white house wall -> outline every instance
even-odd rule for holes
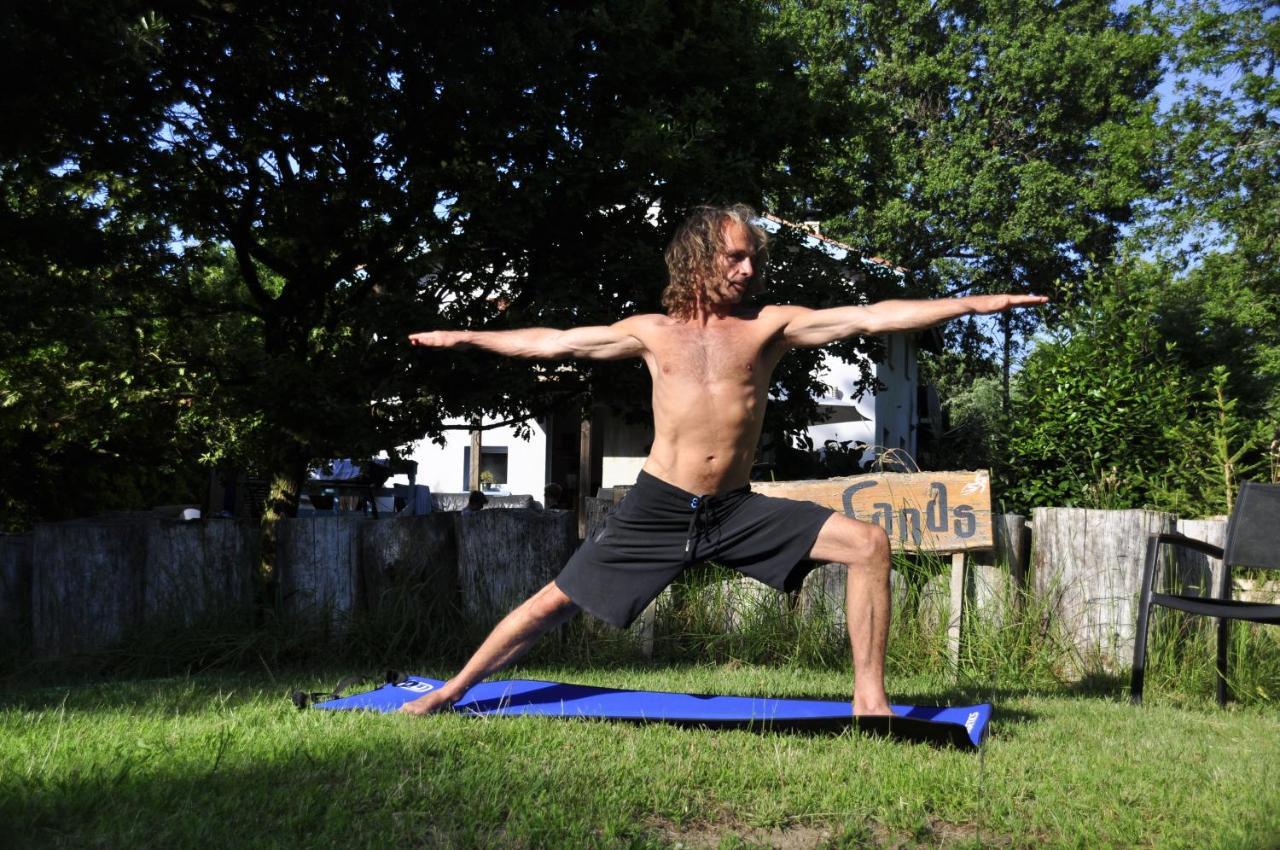
[[[513,495],[530,495],[538,500],[542,500],[545,483],[547,456],[546,432],[540,421],[530,421],[531,434],[528,440],[516,436],[514,427],[508,426],[482,431],[482,447],[505,447],[507,451],[507,481],[502,489]],[[451,430],[445,445],[441,446],[429,440],[423,440],[404,455],[418,463],[416,483],[428,485],[433,492],[465,492],[468,488],[464,474],[470,449],[470,432],[466,430]],[[407,483],[407,476],[397,476],[393,483]],[[485,424],[494,421],[486,418]]]
[[[653,431],[649,425],[629,423],[605,409],[595,411],[593,427],[603,428],[602,463],[602,487],[634,484],[646,458],[653,439]]]
[[[918,383],[915,340],[911,334],[893,334],[886,337],[886,357],[874,365],[876,377],[885,386],[882,392],[852,397],[852,388],[862,376],[862,367],[828,356],[824,360],[825,374],[821,380],[836,392],[820,401],[820,408],[831,415],[828,421],[808,427],[807,432],[816,448],[821,448],[827,440],[864,442],[869,446],[906,450],[914,458],[916,454],[917,413],[915,409]],[[861,415],[863,421],[849,421]]]
[[[876,376],[885,389],[874,396],[876,435],[874,444],[883,448],[905,450],[914,458],[917,450],[916,431],[917,416],[916,407],[918,375],[914,338],[907,335],[893,334],[886,339],[886,359],[876,364]]]

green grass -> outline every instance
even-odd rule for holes
[[[1263,706],[1218,710],[1209,698],[1135,708],[1116,698],[1074,695],[1070,690],[980,694],[998,704],[990,738],[978,754],[862,737],[705,731],[541,719],[414,718],[356,713],[297,712],[283,696],[290,687],[327,688],[347,669],[308,674],[234,674],[7,688],[0,700],[0,821],[9,847],[715,847],[1280,847],[1280,716]],[[835,669],[734,664],[525,667],[519,676],[684,691],[840,697],[847,693],[849,674]],[[952,690],[941,677],[891,679],[895,699],[912,702],[961,702],[980,686]]]
[[[375,673],[389,666],[446,677],[476,637],[431,598],[407,587],[376,615],[351,624],[337,656],[330,628],[280,620],[215,622],[143,635],[108,653],[12,672],[0,688],[0,847],[601,847],[887,847],[1095,847],[1280,848],[1280,629],[1238,625],[1233,631],[1233,685],[1240,701],[1223,710],[1214,705],[1212,624],[1161,611],[1153,623],[1146,706],[1127,703],[1127,674],[1078,658],[1035,601],[1004,593],[1004,603],[966,617],[958,671],[949,669],[943,617],[920,616],[941,565],[902,565],[888,654],[888,687],[898,703],[995,703],[990,739],[977,754],[863,737],[704,731],[539,719],[414,718],[356,713],[298,712],[284,697],[291,688],[321,691],[348,673]],[[844,699],[851,688],[847,640],[831,620],[774,595],[741,591],[714,569],[679,587],[658,606],[653,661],[640,657],[636,633],[609,630],[584,617],[543,642],[517,676],[647,689]]]

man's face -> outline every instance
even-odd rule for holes
[[[755,243],[746,227],[738,222],[730,220],[724,224],[724,248],[717,252],[716,261],[717,275],[706,283],[706,297],[711,304],[736,304],[742,300],[753,278],[756,249]]]

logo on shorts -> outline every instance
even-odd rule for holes
[[[418,693],[425,693],[434,689],[434,685],[428,682],[416,681],[411,680],[398,685],[398,687]]]

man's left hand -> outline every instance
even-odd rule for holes
[[[1038,306],[1048,303],[1049,299],[1045,296],[1033,295],[996,294],[988,295],[970,296],[969,301],[976,314],[987,314],[1003,312],[1011,309],[1024,308]]]

